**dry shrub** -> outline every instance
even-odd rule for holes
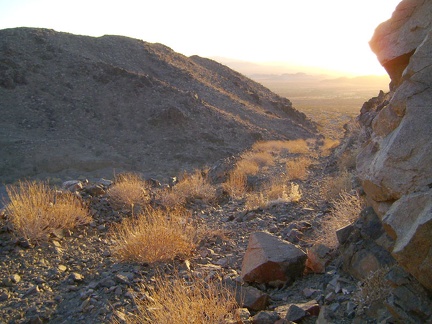
[[[357,312],[360,314],[366,309],[370,308],[374,302],[381,302],[387,299],[391,291],[391,287],[385,277],[389,271],[389,267],[384,267],[372,272],[364,279],[359,283],[358,290],[353,294],[353,299],[358,305]]]
[[[114,241],[113,254],[119,259],[123,261],[132,261],[154,263],[152,262],[173,260],[176,256],[186,256],[190,255],[195,247],[196,243],[197,230],[195,225],[192,221],[190,212],[180,208],[165,210],[155,209],[147,207],[142,213],[138,214],[136,218],[130,218],[124,219],[122,223],[115,226],[111,232]]]
[[[272,204],[292,202],[298,202],[301,198],[301,192],[298,184],[292,183],[288,185],[286,181],[282,180],[275,181],[274,178],[269,184],[265,185],[261,192],[257,192],[251,193],[247,195],[246,200],[245,207],[250,210],[260,208],[264,208]]]
[[[340,141],[338,139],[326,138],[325,137],[323,145],[321,147],[321,152],[322,156],[326,156],[330,155],[330,154],[334,148],[336,148],[340,143]]]
[[[298,140],[283,141],[279,140],[269,141],[264,141],[255,143],[252,147],[252,150],[258,152],[279,152],[285,150],[289,151],[291,153],[300,154],[309,153],[308,145],[307,141],[302,139],[296,139]]]
[[[116,209],[129,208],[132,213],[133,213],[135,205],[136,206],[142,207],[149,202],[150,198],[149,193],[149,187],[146,181],[143,180],[139,175],[132,173],[126,173],[116,176],[114,185],[108,190],[108,195],[110,199],[111,205]]]
[[[271,166],[275,164],[274,157],[268,152],[248,152],[244,154],[242,154],[242,160],[247,161],[243,163],[254,163],[258,165],[260,167]]]
[[[289,179],[294,180],[294,179],[305,180],[307,177],[307,170],[312,163],[311,159],[307,157],[298,157],[300,158],[293,159],[286,162],[286,168],[289,178]]]
[[[254,175],[258,174],[260,168],[257,162],[253,160],[242,159],[237,162],[236,167],[237,171],[240,172],[244,173],[246,175]]]
[[[156,196],[161,204],[167,207],[174,207],[179,205],[183,205],[189,200],[199,199],[206,203],[210,203],[216,199],[216,188],[210,184],[205,173],[200,170],[195,170],[192,174],[185,173],[181,179],[174,187],[159,191]]]
[[[345,191],[345,192],[349,192],[352,188],[351,177],[350,173],[346,171],[342,171],[336,176],[326,178],[322,182],[321,190],[321,194],[325,200],[330,201],[338,199],[340,194]]]
[[[144,285],[140,286],[140,294],[146,296],[143,298],[135,298],[138,314],[130,316],[126,319],[126,323],[173,323],[178,324],[201,323],[225,323],[227,319],[232,319],[232,312],[238,306],[235,299],[235,295],[232,291],[220,284],[212,282],[206,282],[202,279],[193,277],[191,280],[187,281],[177,275],[173,279],[159,275],[155,277],[155,287],[150,289],[149,293]]]
[[[358,217],[363,207],[363,204],[358,194],[353,194],[343,191],[336,200],[332,201],[333,206],[329,217],[323,220],[321,224],[321,228],[318,232],[318,236],[317,241],[331,248],[337,247],[338,243],[336,233],[337,230],[354,222]]]
[[[247,176],[243,171],[243,170],[239,168],[236,168],[229,173],[227,181],[223,184],[223,188],[230,196],[231,197],[235,199],[239,199],[243,198],[247,190]]]
[[[86,207],[84,207],[80,198],[73,194],[68,192],[59,192],[49,187],[46,183],[38,182],[21,181],[17,185],[7,186],[7,191],[10,201],[6,206],[6,212],[15,232],[17,236],[24,237],[34,244],[48,239],[50,234],[55,231],[74,228],[75,226],[89,223],[91,218]]]

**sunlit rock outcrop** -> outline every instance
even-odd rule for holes
[[[385,97],[382,93],[379,102],[370,103],[371,107],[364,107],[359,120],[363,125],[367,139],[366,144],[357,159],[357,168],[363,187],[370,202],[381,219],[387,234],[395,241],[390,248],[390,252],[400,265],[417,279],[427,289],[432,290],[432,102],[432,2],[427,0],[404,0],[398,6],[391,19],[378,27],[370,43],[380,62],[386,69],[392,79],[390,96]]]

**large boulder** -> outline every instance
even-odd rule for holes
[[[274,286],[279,286],[292,281],[303,274],[307,257],[306,253],[293,244],[287,242],[282,240],[277,237],[266,232],[255,232],[250,236],[247,250],[244,257],[242,265],[242,277],[245,282],[254,283],[265,283]]]
[[[363,110],[359,120],[364,128],[363,134],[368,134],[365,144],[357,159],[357,170],[365,192],[369,201],[380,218],[388,235],[395,241],[387,247],[400,265],[428,289],[432,291],[432,268],[431,264],[432,246],[432,168],[432,22],[432,2],[424,0],[404,0],[397,7],[391,19],[378,27],[370,43],[371,47],[391,77],[391,92],[385,99],[382,93],[378,99],[382,102]]]

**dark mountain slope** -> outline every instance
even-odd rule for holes
[[[97,176],[111,176],[114,170],[136,170],[150,176],[173,174],[181,170],[199,167],[242,150],[258,139],[292,139],[315,136],[315,127],[303,114],[293,109],[289,100],[280,97],[259,84],[216,62],[195,56],[188,58],[160,44],[154,44],[119,36],[105,36],[98,38],[61,33],[45,29],[18,28],[0,30],[0,113],[0,182],[7,182],[23,177],[55,175],[62,176],[90,175]]]

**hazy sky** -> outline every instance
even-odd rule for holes
[[[298,66],[298,71],[303,71],[308,67],[334,71],[346,74],[386,74],[369,48],[368,43],[376,26],[389,18],[400,0],[241,0],[219,0],[215,1],[203,0],[85,0],[0,0],[0,29],[23,26],[51,28],[56,30],[85,35],[98,36],[109,34],[123,35],[164,44],[176,51],[189,56],[195,54],[206,57],[218,56],[254,62],[276,62]]]

